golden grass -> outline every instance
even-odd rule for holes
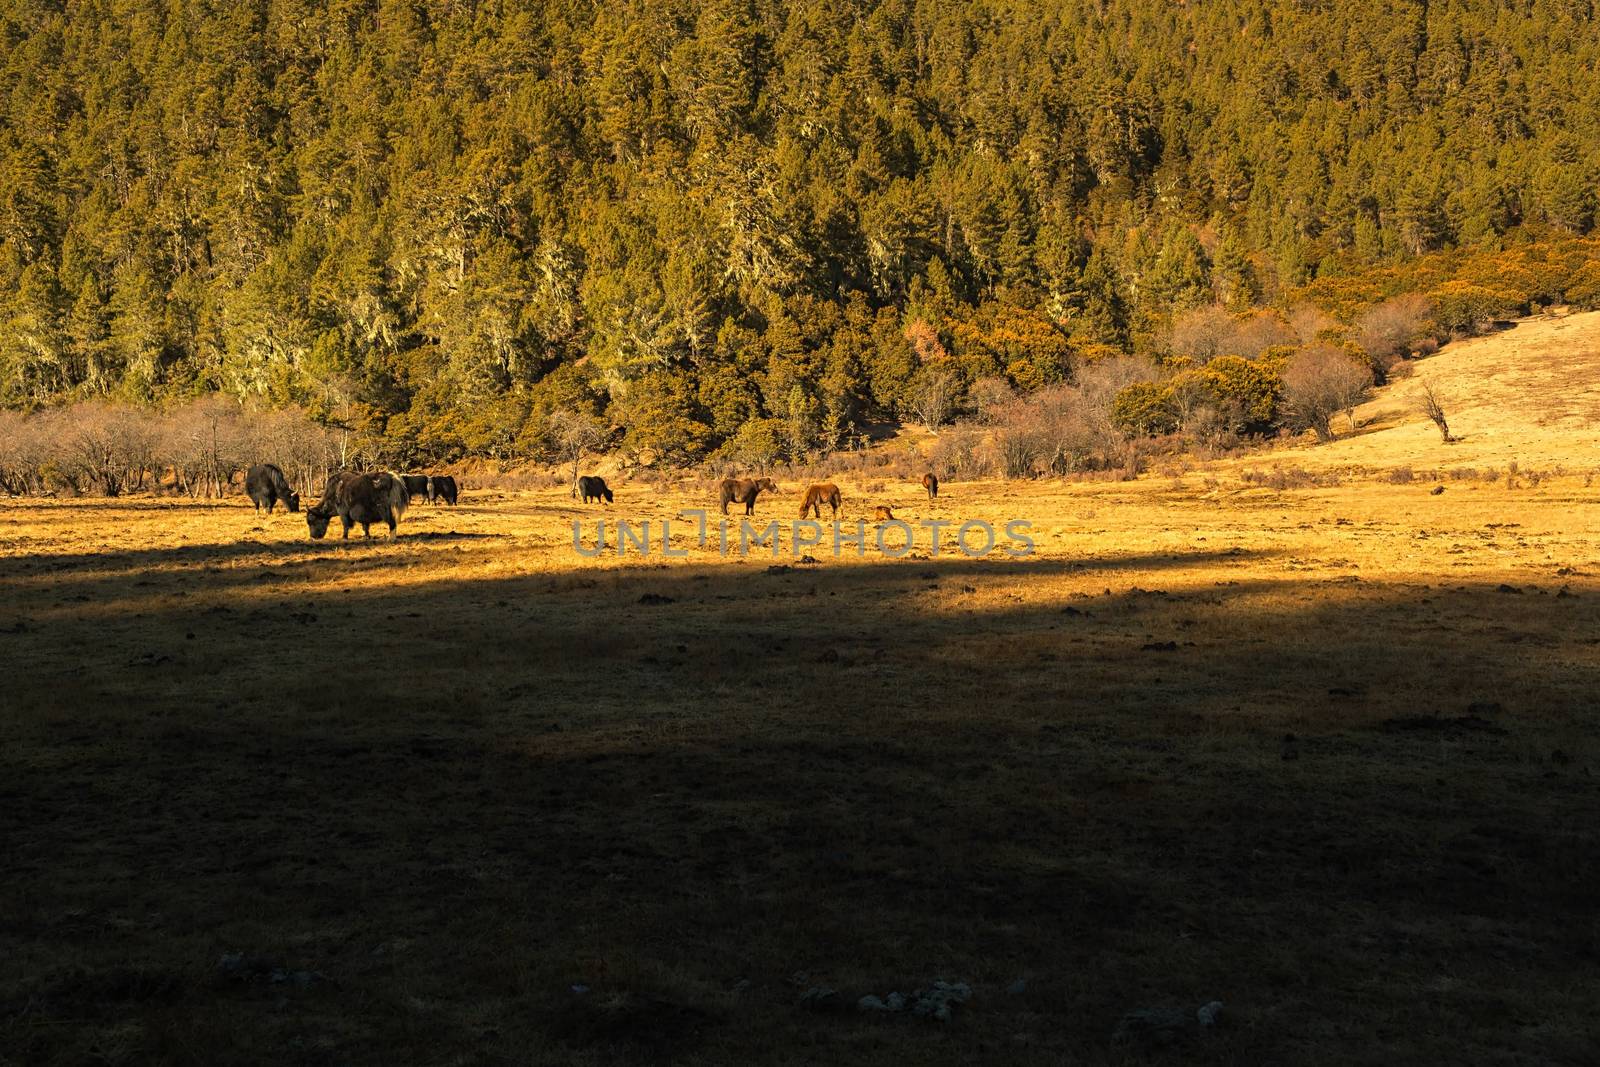
[[[1252,487],[1225,465],[1125,484],[949,484],[935,506],[909,481],[871,494],[845,482],[845,519],[887,502],[905,519],[1031,519],[1039,551],[1031,558],[832,559],[770,574],[771,556],[580,559],[570,545],[574,517],[665,518],[710,496],[619,485],[614,508],[579,508],[561,492],[467,493],[458,509],[416,507],[394,541],[311,543],[300,515],[259,520],[247,506],[145,500],[0,503],[0,652],[7,667],[0,760],[0,1063],[1100,1063],[1172,1057],[1111,1039],[1124,1011],[1223,1000],[1226,1018],[1176,1058],[1230,1063],[1586,1062],[1596,1049],[1596,692],[1600,690],[1600,507],[1581,477],[1393,484],[1373,475],[1308,490]],[[953,1023],[802,1009],[803,991],[908,992],[941,977],[977,988]],[[235,952],[328,977],[305,986],[216,967]],[[758,518],[791,517],[801,486],[788,483]]]

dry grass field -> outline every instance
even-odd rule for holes
[[[1600,708],[1600,483],[1580,467],[1600,377],[1579,374],[1544,400],[1520,392],[1452,418],[1462,443],[1438,447],[1393,391],[1368,412],[1374,433],[1120,483],[950,483],[935,506],[913,484],[843,485],[850,521],[885,501],[907,518],[1030,520],[1038,550],[1027,559],[918,553],[922,558],[723,558],[686,540],[687,558],[579,557],[571,520],[666,518],[708,494],[621,484],[613,508],[578,507],[562,492],[467,492],[457,509],[416,507],[395,540],[309,542],[302,517],[153,499],[0,502],[0,1063],[368,1064],[1593,1063],[1600,1059]],[[1533,343],[1556,323],[1530,323],[1423,363],[1462,399],[1505,366],[1482,348]],[[926,988],[938,979],[973,987],[950,1021],[857,1011],[857,998]],[[1148,1037],[1118,1025],[1129,1011],[1225,1004],[1216,1026]],[[799,487],[788,481],[758,516],[790,517]],[[1592,367],[1600,346],[1547,353]],[[1560,329],[1596,333],[1600,317],[1573,317]],[[1546,413],[1516,428],[1519,403]]]

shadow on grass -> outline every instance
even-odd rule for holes
[[[1235,1018],[1193,1053],[1211,1062],[1468,1061],[1510,1048],[1531,1059],[1579,1061],[1592,1030],[1597,797],[1580,731],[1596,684],[1591,597],[1510,596],[1489,585],[1422,590],[1280,578],[1227,580],[1227,551],[1016,563],[963,559],[824,564],[769,575],[761,565],[599,570],[388,587],[378,580],[308,602],[268,592],[247,603],[54,618],[0,637],[12,679],[0,753],[0,1034],[24,1061],[65,1060],[135,1029],[145,1059],[244,1063],[686,1059],[761,1063],[776,1048],[824,1048],[827,1062],[1036,1063],[1138,1057],[1109,1036],[1122,1011],[1222,999]],[[796,998],[813,985],[879,995],[937,978],[973,981],[981,993],[952,1026],[802,1012]],[[1120,570],[1173,575],[1173,588],[1022,598],[1025,582]],[[223,953],[253,953],[335,981],[303,989],[217,976]],[[91,599],[119,600],[141,568],[190,557],[131,552],[113,577],[79,579]],[[1505,732],[1390,729],[1384,723],[1414,715],[1478,716]]]

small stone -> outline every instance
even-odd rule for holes
[[[800,998],[800,1004],[812,1011],[829,1011],[837,1007],[839,1003],[839,996],[837,991],[829,987],[821,986],[813,986],[805,991]]]
[[[1007,993],[1014,996],[1026,993],[1028,984],[1026,979],[1018,979],[1006,988]]]
[[[914,1015],[930,1017],[942,1022],[948,1022],[953,1016],[953,1006],[967,1001],[971,995],[971,988],[967,983],[936,981],[927,989],[916,991],[913,995],[911,1010]]]
[[[1199,1008],[1196,1013],[1196,1019],[1201,1027],[1210,1027],[1216,1023],[1223,1008],[1221,1001],[1212,1001]]]

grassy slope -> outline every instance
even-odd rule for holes
[[[0,653],[8,666],[0,754],[0,1062],[358,1063],[1063,1063],[1171,1058],[1110,1037],[1125,1010],[1223,1000],[1229,1014],[1182,1057],[1200,1063],[1593,1062],[1596,1046],[1596,691],[1600,689],[1600,509],[1583,477],[1404,485],[1357,477],[1337,487],[1279,492],[1242,485],[1235,465],[1124,485],[954,484],[934,507],[911,484],[846,488],[849,518],[884,500],[907,517],[1032,519],[1041,549],[1034,560],[841,560],[769,575],[771,560],[581,561],[570,550],[571,504],[561,493],[469,494],[458,510],[417,509],[398,543],[311,544],[299,516],[260,521],[246,508],[144,500],[0,503]],[[1282,452],[1270,461],[1308,466],[1579,465],[1594,424],[1548,419],[1552,397],[1592,415],[1595,378],[1492,380],[1516,345],[1524,359],[1594,361],[1595,317],[1573,317],[1452,348],[1422,366],[1455,396],[1502,397],[1451,409],[1462,444],[1432,447],[1415,420],[1323,449]],[[803,1011],[796,999],[811,985],[882,994],[943,977],[973,982],[978,993],[951,1024]],[[219,973],[222,954],[249,953],[329,977],[305,989]],[[622,486],[613,515],[660,518],[700,500]],[[788,514],[794,486],[763,515]]]
[[[1321,448],[1293,451],[1293,460],[1319,466],[1351,465],[1379,468],[1410,464],[1419,471],[1463,466],[1505,466],[1514,462],[1525,468],[1600,469],[1600,311],[1523,320],[1507,331],[1448,345],[1433,357],[1414,364],[1414,375],[1385,389],[1355,413],[1362,432]],[[1445,444],[1431,422],[1420,414],[1417,401],[1423,384],[1431,384],[1444,407],[1456,442]],[[1336,430],[1345,428],[1343,418],[1335,419]]]

